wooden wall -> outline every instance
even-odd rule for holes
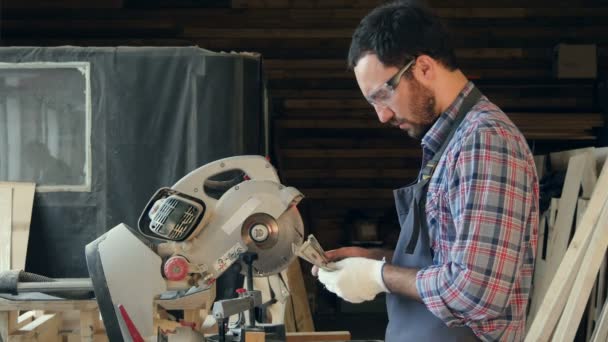
[[[387,244],[395,243],[396,231],[391,190],[404,185],[416,175],[419,165],[419,145],[397,129],[384,127],[378,123],[372,109],[361,97],[352,73],[347,70],[345,61],[352,32],[362,17],[382,0],[225,0],[215,1],[193,0],[3,0],[0,27],[0,44],[5,45],[160,46],[195,45],[217,51],[254,51],[263,53],[275,117],[274,152],[284,183],[298,187],[307,197],[302,206],[307,228],[328,248],[336,248],[345,240],[344,219],[349,209],[358,208],[372,220],[380,220]],[[510,0],[482,1],[430,0],[430,5],[435,8],[452,32],[457,55],[463,70],[489,98],[503,108],[519,126],[538,153],[566,146],[597,145],[595,127],[604,126],[599,105],[598,84],[595,80],[558,80],[553,75],[554,46],[559,43],[598,44],[599,75],[604,76],[608,66],[608,2],[600,0]]]

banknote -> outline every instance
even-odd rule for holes
[[[303,259],[327,271],[331,271],[336,270],[326,257],[323,249],[320,245],[317,239],[311,234],[303,244],[299,246],[292,244],[292,248],[294,253]]]

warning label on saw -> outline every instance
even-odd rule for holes
[[[238,243],[237,243],[225,253],[222,257],[218,258],[214,264],[214,269],[219,272],[222,272],[228,267],[236,260],[238,259],[240,255],[246,251],[246,247]]]

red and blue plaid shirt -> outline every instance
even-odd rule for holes
[[[449,326],[469,326],[482,341],[519,341],[524,339],[526,310],[530,292],[537,243],[538,207],[539,192],[537,175],[531,152],[523,135],[503,112],[483,96],[459,126],[438,164],[429,184],[426,202],[427,221],[432,249],[434,253],[433,264],[418,271],[416,283],[418,291],[428,309]],[[464,98],[474,86],[470,81],[454,102],[438,119],[422,140],[423,162],[430,160],[446,138],[456,114]]]

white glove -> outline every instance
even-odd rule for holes
[[[382,277],[383,261],[359,257],[352,257],[344,259],[333,264],[338,269],[334,271],[326,271],[319,268],[318,277],[319,281],[324,284],[327,289],[347,301],[353,303],[359,303],[374,299],[377,294],[381,292],[389,292],[385,285]]]

